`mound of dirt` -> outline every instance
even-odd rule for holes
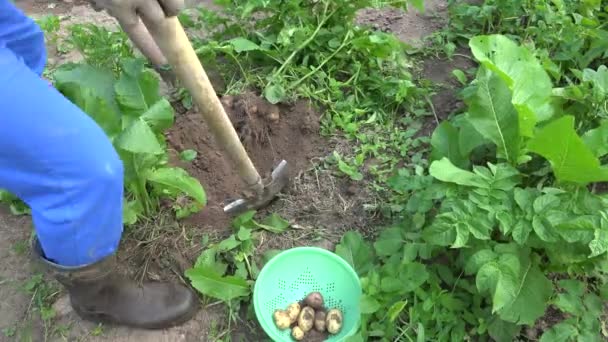
[[[283,158],[288,162],[289,170],[292,177],[309,165],[309,159],[327,153],[323,140],[319,134],[319,114],[306,102],[300,102],[290,105],[274,106],[253,93],[246,93],[236,96],[223,96],[221,101],[249,155],[262,177],[267,177]],[[244,188],[239,177],[220,147],[215,141],[197,110],[191,110],[177,116],[176,123],[167,136],[173,158],[172,162],[188,171],[201,182],[207,193],[208,203],[206,208],[187,219],[186,223],[202,228],[221,230],[229,225],[231,218],[222,211],[226,200],[239,198]],[[191,149],[198,151],[196,159],[189,163],[181,161],[177,157],[180,151]]]

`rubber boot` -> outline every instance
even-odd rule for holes
[[[197,296],[186,286],[171,283],[151,282],[140,284],[117,272],[116,257],[113,255],[94,264],[76,268],[60,266],[44,258],[40,243],[35,239],[33,248],[34,254],[37,258],[67,290],[70,296],[71,304],[74,309],[81,318],[98,323],[115,324],[137,328],[154,329],[162,329],[181,324],[192,318],[197,311],[199,306]]]

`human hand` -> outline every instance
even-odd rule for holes
[[[176,16],[184,7],[184,0],[89,0],[97,11],[104,9],[111,15],[117,19],[123,27],[137,25],[140,17],[148,24],[160,23],[166,17]]]
[[[169,70],[164,69],[169,65],[167,60],[149,33],[150,25],[158,25],[167,17],[175,16],[184,8],[184,0],[89,0],[95,10],[100,11],[105,9],[107,12],[118,20],[119,24],[135,45],[152,64],[154,68],[168,84],[174,84],[176,80],[174,74]]]

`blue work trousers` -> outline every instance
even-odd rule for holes
[[[46,258],[60,265],[74,267],[91,264],[115,252],[118,247],[122,232],[123,178],[123,165],[113,146],[101,128],[86,114],[41,78],[46,63],[46,52],[43,33],[36,23],[8,0],[0,0],[0,189],[4,189],[19,197],[31,208],[35,231]]]

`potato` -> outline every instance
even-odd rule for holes
[[[292,336],[294,339],[299,341],[304,339],[305,334],[303,330],[298,326],[295,326],[292,330]]]
[[[290,323],[295,323],[297,320],[301,310],[300,304],[296,302],[297,303],[293,303],[288,306],[287,311],[288,314],[290,319]]]
[[[314,310],[310,307],[306,306],[301,310],[300,315],[298,319],[298,325],[302,330],[303,332],[307,332],[311,330],[314,324],[314,320],[315,314]]]
[[[343,317],[342,312],[338,309],[331,309],[327,314],[326,319],[326,323],[327,331],[331,334],[335,334],[339,332],[342,327]]]
[[[326,312],[321,310],[315,312],[315,316],[314,325],[315,329],[320,332],[324,332],[326,329]]]
[[[275,311],[273,315],[275,323],[278,328],[278,329],[283,330],[289,328],[290,324],[291,324],[289,315],[287,311],[281,310],[275,310]]]
[[[322,309],[322,308],[324,304],[324,300],[320,292],[312,292],[304,300],[306,305],[316,310]]]

